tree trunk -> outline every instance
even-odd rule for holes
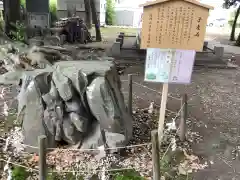
[[[85,13],[86,19],[85,17],[86,24],[89,30],[90,29],[92,28],[92,16],[91,11],[90,0],[84,0],[85,9]]]
[[[236,42],[236,46],[240,46],[240,34],[239,34],[237,39]]]
[[[3,1],[4,11],[5,28],[5,32],[8,36],[10,33],[12,29],[14,32],[15,28],[10,24],[12,23],[16,24],[15,23],[20,20],[20,0],[5,0]]]
[[[67,15],[68,17],[72,17],[76,16],[76,5],[72,3],[67,3]]]
[[[102,41],[100,28],[100,24],[98,19],[96,9],[94,0],[90,0],[91,9],[92,13],[93,22],[95,25],[96,37],[96,41]]]
[[[232,27],[231,36],[230,37],[230,41],[234,41],[235,39],[235,30],[237,25],[237,21],[240,13],[240,6],[239,6],[236,13],[234,21]]]

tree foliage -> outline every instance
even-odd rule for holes
[[[113,25],[114,23],[115,12],[114,8],[114,4],[113,0],[106,0],[106,20],[105,20],[107,25]]]
[[[56,1],[50,0],[49,4],[49,8],[50,12],[51,22],[55,22],[57,19],[57,6]]]
[[[224,0],[223,7],[227,9],[234,6],[236,7],[237,5],[238,2],[239,4],[240,0]]]
[[[238,18],[240,14],[240,4],[239,6],[240,0],[224,0],[223,7],[227,9],[229,9],[231,7],[237,7],[237,9],[233,23],[232,28],[231,34],[230,36],[230,40],[233,41],[235,40],[235,31],[237,23]]]
[[[20,0],[20,4],[24,7],[26,7],[26,0]]]

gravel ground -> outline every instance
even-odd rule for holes
[[[240,99],[239,95],[240,91],[240,73],[238,69],[234,70],[216,69],[200,69],[194,71],[192,78],[192,83],[188,85],[170,85],[169,90],[171,95],[175,97],[180,97],[182,93],[187,93],[189,101],[188,106],[188,111],[189,115],[188,124],[190,129],[203,137],[203,140],[198,143],[192,143],[192,147],[195,154],[201,157],[205,160],[212,162],[210,167],[206,169],[194,174],[194,179],[199,180],[227,180],[240,179],[240,165],[238,155],[240,140],[240,132],[238,127],[240,123],[239,118],[239,109]],[[160,104],[160,95],[155,92],[139,86],[133,85],[133,91],[135,95],[139,96],[137,105],[143,107],[148,107],[150,102],[154,101]],[[139,74],[133,77],[133,81],[146,85],[153,89],[161,91],[161,85],[152,83],[144,83],[143,80],[144,64],[134,65],[126,69],[122,79],[127,80],[127,73]],[[172,98],[168,98],[167,108],[173,111],[177,111],[180,107],[180,102]],[[127,82],[123,86],[123,91],[127,93]]]

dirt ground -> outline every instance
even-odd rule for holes
[[[240,179],[240,165],[238,157],[240,150],[239,109],[240,99],[239,95],[240,91],[240,73],[238,69],[234,70],[214,69],[195,69],[192,78],[192,83],[188,85],[170,85],[170,95],[174,97],[180,97],[182,93],[187,93],[189,101],[188,102],[188,113],[189,121],[188,125],[191,131],[199,133],[204,139],[198,143],[193,143],[192,147],[195,154],[203,158],[203,161],[208,162],[209,167],[207,169],[194,173],[194,180],[233,180]],[[135,84],[133,87],[134,99],[137,103],[138,107],[144,108],[149,107],[150,102],[154,100],[159,106],[161,97],[158,93]],[[144,64],[140,62],[140,63],[127,68],[122,76],[123,84],[123,93],[127,96],[127,92],[128,86],[126,81],[128,73],[139,74],[133,77],[133,81],[144,85],[161,92],[161,85],[157,84],[143,82]],[[180,101],[170,97],[169,96],[167,108],[173,111],[178,111],[180,107]]]

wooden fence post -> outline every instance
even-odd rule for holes
[[[186,129],[187,113],[187,105],[188,107],[187,100],[188,102],[187,98],[187,94],[184,94],[182,97],[181,104],[181,108],[182,108],[180,112],[180,117],[179,132],[179,136],[181,141],[184,141],[186,138]]]
[[[39,151],[39,180],[46,180],[47,178],[47,171],[46,156],[46,143],[47,139],[45,135],[43,135],[38,137]]]
[[[153,180],[160,180],[160,159],[159,152],[158,137],[158,132],[157,130],[153,130],[151,133],[152,149],[152,153],[153,169]]]
[[[3,151],[3,147],[1,148],[0,149],[0,158],[3,159],[4,155]],[[4,168],[4,163],[1,159],[0,161],[0,170],[3,170]]]
[[[129,74],[128,77],[128,110],[131,115],[132,115],[132,82],[133,84],[132,79],[132,74]]]

